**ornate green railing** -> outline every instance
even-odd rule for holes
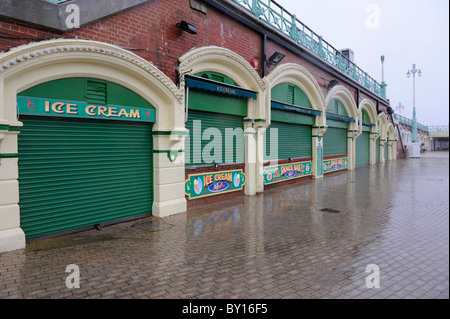
[[[429,131],[432,132],[436,132],[447,131],[448,133],[449,129],[449,125],[440,125],[438,126],[428,126]]]
[[[409,119],[398,114],[394,114],[395,119],[398,120],[399,123],[409,126],[413,127],[413,120]],[[421,124],[419,123],[417,123],[417,129],[425,132],[429,132],[429,127]]]
[[[386,84],[381,84],[376,81],[340,52],[295,17],[297,16],[290,13],[274,1],[270,0],[233,0],[238,4],[252,12],[258,19],[263,20],[270,24],[291,38],[297,43],[301,45],[341,71],[374,93],[386,99]]]
[[[44,0],[44,1],[56,4],[58,4],[69,1],[70,0]]]

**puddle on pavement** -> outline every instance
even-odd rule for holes
[[[64,236],[47,239],[44,239],[36,241],[28,242],[24,251],[26,253],[36,252],[40,251],[44,251],[59,248],[64,248],[88,244],[108,241],[121,239],[121,237],[110,235],[105,234],[105,235],[86,236],[78,237],[68,237]]]
[[[158,232],[173,227],[174,225],[164,222],[157,220],[152,220],[148,221],[145,221],[134,224],[130,227],[136,228],[140,230],[151,232]]]

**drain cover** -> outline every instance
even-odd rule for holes
[[[329,208],[324,208],[319,211],[328,213],[337,214],[341,212],[338,210],[333,209]]]

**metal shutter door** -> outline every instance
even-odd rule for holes
[[[368,132],[362,132],[362,134],[357,138],[356,143],[356,167],[359,167],[370,164],[370,133]]]
[[[235,163],[244,163],[245,159],[245,148],[243,130],[243,117],[232,115],[209,112],[196,111],[190,110],[188,114],[188,120],[185,127],[190,131],[189,140],[190,145],[189,150],[190,154],[188,154],[190,158],[186,158],[186,166],[190,165],[213,164],[211,163],[206,163],[202,157],[202,149],[213,140],[213,138],[209,139],[201,140],[201,144],[194,141],[194,136],[198,134],[201,137],[206,129],[210,128],[214,128],[219,130],[222,136],[222,158],[220,164],[226,163],[230,164]],[[232,129],[230,130],[240,129],[236,131],[236,137],[233,137],[233,143],[226,143],[226,129]],[[194,132],[194,121],[201,121],[201,132]],[[232,162],[226,160],[226,154],[232,154]],[[238,134],[241,129],[242,135]]]
[[[265,133],[264,154],[264,160],[278,160],[293,158],[308,157],[312,156],[312,126],[273,121]],[[278,129],[278,142],[276,146],[278,147],[278,158],[273,154],[271,154],[271,129]]]
[[[152,187],[152,126],[147,124],[111,121],[84,120],[31,117],[20,118],[24,125],[19,138],[19,179],[21,218],[21,226],[28,238],[89,226],[110,221],[118,220],[151,213],[153,192]]]
[[[324,142],[324,156],[347,154],[347,129],[335,128],[329,127],[325,133]]]
[[[379,137],[376,141],[376,161],[379,162],[380,162],[380,139]]]
[[[384,156],[386,162],[388,159],[388,142],[385,142],[384,147]]]

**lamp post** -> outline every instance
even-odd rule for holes
[[[396,105],[396,110],[398,111],[399,115],[401,115],[401,111],[404,110],[404,107],[401,103],[401,101],[397,107]]]
[[[412,143],[416,143],[417,141],[417,123],[416,116],[415,97],[415,75],[417,72],[419,77],[420,77],[422,73],[420,69],[416,69],[416,64],[412,64],[412,70],[408,70],[407,75],[408,78],[410,78],[412,72],[413,78],[413,117],[412,136]]]
[[[383,54],[381,57],[382,74],[381,91],[383,97],[386,97],[386,89],[387,85],[384,80],[384,67],[385,57]]]

